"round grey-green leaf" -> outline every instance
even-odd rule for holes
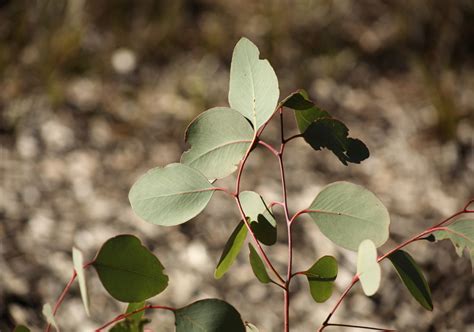
[[[251,41],[246,38],[241,38],[234,48],[231,65],[229,91],[229,103],[231,107],[239,112],[251,121],[256,132],[266,121],[270,119],[276,108],[279,97],[278,79],[273,69],[268,61],[259,59],[259,50]]]
[[[182,155],[181,162],[190,166],[200,171],[209,179],[219,179],[225,177],[234,172],[248,149],[252,141],[254,132],[248,121],[238,112],[230,108],[218,107],[209,110],[199,115],[189,126],[186,131],[185,139],[192,147]]]
[[[323,234],[333,242],[342,247],[350,250],[357,251],[360,243],[366,239],[370,239],[378,247],[385,243],[388,238],[390,218],[387,210],[381,201],[371,192],[361,186],[346,182],[335,182],[327,186],[320,192],[312,203],[309,208],[309,213]]]
[[[193,303],[187,306],[174,311],[175,317],[176,332],[245,332],[245,326],[239,313],[233,306],[226,302],[218,299],[205,299]]]
[[[150,170],[137,181],[132,187],[129,193],[129,198],[132,208],[137,215],[146,221],[155,224],[165,226],[171,226],[183,223],[191,219],[201,212],[207,205],[215,189],[202,173],[189,166],[177,163],[173,163],[163,168],[155,168]]]
[[[470,218],[463,217],[451,223],[450,225],[441,227],[444,229],[432,233],[437,241],[445,239],[450,239],[456,249],[457,254],[461,257],[464,249],[467,248],[469,255],[471,259],[471,263],[474,270],[474,219]]]
[[[162,292],[168,286],[168,276],[163,272],[164,268],[156,256],[143,246],[137,237],[130,235],[120,235],[107,240],[98,253],[93,265],[99,276],[100,281],[111,296],[120,301],[125,302],[140,302],[150,298]]]

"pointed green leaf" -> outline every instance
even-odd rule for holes
[[[162,292],[168,286],[168,276],[163,273],[164,268],[158,259],[146,248],[141,243],[137,237],[130,235],[120,235],[107,240],[100,250],[93,264],[105,289],[116,299],[123,302],[140,302],[152,297]]]
[[[258,240],[265,245],[272,245],[276,243],[277,239],[277,226],[275,218],[263,199],[258,193],[250,191],[245,191],[238,194],[245,214],[250,220],[250,225]]]
[[[248,230],[243,221],[240,221],[229,238],[225,246],[222,254],[215,270],[214,275],[216,279],[220,279],[229,269],[235,260],[246,238]]]
[[[246,332],[259,332],[259,329],[254,325],[248,322],[245,322]]]
[[[219,179],[227,176],[236,170],[239,163],[243,158],[253,139],[253,130],[247,120],[238,112],[229,108],[217,107],[209,110],[199,115],[189,126],[186,131],[185,139],[192,147],[182,155],[181,162],[190,166],[200,171],[209,179]]]
[[[251,121],[256,132],[266,121],[270,119],[276,108],[279,96],[279,90],[277,77],[273,69],[268,61],[259,59],[259,50],[251,41],[245,38],[241,38],[234,48],[232,59],[230,74],[229,97],[229,103],[231,107],[239,112]]]
[[[279,104],[283,106],[296,110],[300,111],[303,110],[307,110],[313,107],[314,103],[310,100],[307,92],[303,89],[299,89],[288,96]]]
[[[54,327],[58,332],[59,330],[59,328],[54,316],[53,311],[50,304],[48,303],[47,303],[43,305],[42,312],[43,315],[46,319],[47,323]]]
[[[362,141],[348,137],[348,128],[340,121],[330,118],[320,118],[309,125],[303,134],[305,141],[310,144],[313,149],[320,150],[326,148],[332,151],[345,166],[348,162],[355,163],[359,163],[369,157],[369,151]]]
[[[110,331],[111,332],[144,332],[144,326],[150,321],[143,318],[145,310],[138,312],[133,315],[129,316],[124,320],[114,325]],[[142,308],[146,305],[144,301],[140,302],[130,303],[128,304],[125,314],[130,313]]]
[[[329,113],[315,106],[308,109],[294,112],[298,128],[301,134],[303,134],[310,125],[314,122],[319,119],[327,118],[331,118],[330,117]]]
[[[171,226],[183,223],[191,219],[201,212],[207,205],[215,189],[204,176],[198,171],[186,165],[175,163],[162,168],[155,168],[150,170],[137,181],[130,190],[129,197],[132,208],[136,214],[145,220],[151,223],[164,226]]]
[[[377,247],[381,246],[388,239],[390,218],[388,212],[381,201],[372,193],[361,186],[346,182],[335,182],[325,187],[318,195],[309,207],[311,216],[323,234],[336,244],[350,250],[357,251],[360,243],[365,239],[369,239],[373,241]]]
[[[415,299],[426,309],[432,311],[433,307],[430,289],[428,284],[421,270],[412,257],[406,252],[402,250],[398,250],[388,256],[403,283]]]
[[[245,332],[245,327],[241,317],[237,310],[231,305],[224,301],[216,299],[205,299],[193,303],[187,306],[174,311],[175,317],[176,332]]]
[[[379,287],[381,278],[381,270],[379,265],[377,261],[377,253],[375,245],[371,240],[368,239],[361,242],[359,246],[357,264],[357,272],[364,292],[367,296],[371,296],[376,293]]]
[[[27,327],[23,325],[18,325],[14,328],[13,332],[30,332],[30,329]]]
[[[307,276],[311,294],[313,298],[316,302],[320,303],[324,302],[331,297],[334,285],[334,280],[336,279],[338,271],[338,267],[337,262],[335,258],[331,256],[324,256],[317,261],[312,267],[305,271],[305,275]]]
[[[249,245],[249,251],[250,249],[249,257],[250,263],[253,271],[258,280],[263,283],[269,283],[271,280],[267,272],[264,264],[259,255],[254,248],[250,242]]]
[[[467,248],[471,259],[471,263],[474,268],[474,219],[461,218],[455,221],[449,225],[444,227],[444,229],[432,233],[435,237],[437,241],[445,239],[450,239],[456,249],[457,254],[461,257],[464,249]]]
[[[77,274],[78,281],[82,300],[87,316],[90,316],[88,297],[87,292],[87,288],[84,270],[83,267],[83,256],[81,251],[74,247],[73,247],[72,251],[72,255],[74,268]]]

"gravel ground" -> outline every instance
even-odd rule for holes
[[[474,35],[469,22],[474,10],[467,1],[456,4],[391,5],[371,2],[297,2],[289,13],[286,2],[261,6],[249,1],[232,1],[218,4],[213,1],[176,2],[179,8],[160,6],[155,17],[145,15],[149,1],[143,1],[131,15],[132,26],[106,21],[107,5],[91,4],[84,6],[80,42],[63,61],[54,52],[54,40],[44,46],[52,31],[66,33],[64,21],[37,33],[32,26],[47,19],[30,9],[23,13],[20,6],[7,1],[0,10],[4,22],[11,17],[25,23],[25,31],[16,32],[11,22],[0,28],[0,35],[22,41],[10,45],[1,41],[0,116],[0,331],[10,331],[15,321],[42,328],[41,305],[54,302],[72,273],[71,248],[76,245],[91,260],[105,239],[121,233],[135,233],[160,258],[171,280],[168,290],[153,299],[153,303],[180,306],[203,297],[219,297],[233,304],[245,318],[265,331],[279,331],[282,321],[282,296],[277,288],[259,284],[252,274],[245,254],[241,254],[230,272],[221,280],[213,280],[214,268],[226,240],[238,220],[237,210],[226,196],[217,192],[204,212],[186,224],[170,228],[154,226],[140,220],[131,210],[126,196],[132,183],[148,169],[177,161],[184,150],[183,134],[187,123],[197,114],[212,106],[227,105],[228,72],[232,47],[241,35],[249,36],[261,49],[262,55],[271,61],[279,77],[282,96],[302,86],[320,104],[348,125],[352,134],[368,144],[372,156],[360,165],[343,166],[328,151],[316,152],[299,139],[289,143],[286,159],[291,213],[308,206],[320,189],[330,181],[345,180],[364,185],[379,196],[391,213],[391,238],[381,252],[458,210],[474,195],[474,71],[472,51],[463,41]],[[379,293],[368,299],[357,285],[336,315],[333,321],[391,327],[403,331],[468,331],[474,329],[472,272],[468,258],[459,258],[448,241],[435,244],[421,242],[408,248],[425,272],[431,286],[435,309],[431,312],[424,311],[403,288],[389,263],[382,263],[383,279]],[[93,316],[86,318],[76,285],[60,309],[58,320],[64,331],[91,331],[123,310],[123,305],[109,299],[93,270],[87,274]],[[331,253],[340,263],[336,294],[348,284],[355,270],[356,254],[333,246],[306,216],[295,227],[295,270],[307,268],[318,257]],[[266,151],[256,151],[247,165],[242,189],[257,190],[268,201],[281,198],[277,163]],[[314,331],[338,296],[323,304],[313,303],[304,280],[296,280],[292,289],[292,331]],[[284,269],[286,257],[285,234],[280,230],[278,243],[267,250],[279,269]],[[150,314],[154,331],[172,331],[174,317],[162,312]],[[278,136],[277,121],[266,129],[269,142]],[[296,129],[290,112],[285,119],[288,134]],[[51,1],[41,14],[57,15]],[[126,5],[122,4],[112,13],[126,17]],[[87,69],[76,69],[76,55]],[[232,185],[233,177],[222,181],[223,187]],[[168,9],[176,20],[166,21]],[[52,61],[58,68],[44,69]],[[444,12],[447,18],[438,28]],[[281,210],[275,213],[282,222]]]

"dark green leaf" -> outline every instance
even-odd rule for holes
[[[215,270],[214,275],[216,279],[220,279],[228,270],[231,266],[235,260],[246,238],[248,230],[243,221],[240,221],[229,238],[225,246],[222,254]]]
[[[435,242],[436,240],[435,236],[432,234],[429,235],[425,237],[420,239],[421,240],[425,240],[429,242]]]
[[[306,91],[302,89],[299,89],[288,96],[280,103],[281,105],[292,109],[301,111],[302,110],[306,110],[312,108],[315,104],[310,100],[308,95]]]
[[[305,271],[305,275],[307,276],[311,294],[313,298],[316,302],[320,303],[324,302],[331,297],[334,285],[334,280],[336,279],[338,271],[338,267],[337,262],[335,258],[331,256],[324,256],[317,261],[312,267]]]
[[[402,250],[398,250],[388,256],[388,257],[394,266],[401,280],[415,299],[426,309],[431,311],[433,310],[433,306],[431,298],[431,294],[429,286],[421,270],[412,257],[406,252]]]
[[[348,139],[347,137],[347,149],[346,153],[347,161],[353,163],[359,163],[364,160],[368,158],[370,155],[369,151],[367,147],[362,141],[358,139],[354,139],[349,137]]]
[[[13,332],[30,332],[30,329],[27,327],[23,325],[18,325],[14,328]]]
[[[236,309],[225,301],[214,299],[205,299],[193,303],[187,306],[174,311],[175,317],[176,332],[245,332],[245,326],[240,315]]]
[[[217,107],[206,111],[198,116],[189,126],[186,131],[185,139],[192,147],[182,155],[181,162],[190,166],[200,171],[209,179],[219,179],[227,176],[236,170],[239,163],[244,156],[252,141],[254,132],[247,119],[238,112],[229,108]]]
[[[136,214],[145,220],[151,223],[164,226],[171,226],[183,223],[191,219],[201,212],[207,205],[213,193],[214,188],[203,174],[191,167],[183,164],[174,163],[162,168],[155,168],[150,170],[144,175],[138,179],[131,189],[129,194],[129,198],[132,208]]]
[[[349,162],[354,163],[358,163],[369,157],[369,151],[363,142],[357,139],[348,138],[348,128],[340,121],[329,118],[321,118],[310,124],[303,134],[304,139],[316,150],[326,148],[332,151],[345,166]]]
[[[250,191],[245,191],[240,193],[239,197],[245,214],[250,220],[250,225],[258,240],[265,245],[272,245],[276,243],[277,239],[277,226],[275,218],[263,199],[258,193]]]
[[[258,280],[263,283],[269,283],[271,280],[267,272],[264,264],[260,257],[250,242],[249,245],[249,251],[250,249],[249,257],[250,263],[253,271]]]
[[[120,235],[108,240],[101,248],[93,264],[98,273],[100,280],[108,292],[116,299],[123,302],[141,302],[162,292],[168,286],[168,276],[163,273],[164,268],[158,259],[146,248],[141,243],[137,237],[130,235]]]
[[[315,121],[319,119],[326,118],[330,118],[330,117],[329,113],[315,106],[308,109],[299,111],[295,111],[295,116],[297,124],[298,127],[301,134],[303,134],[310,125]]]
[[[390,218],[387,210],[379,199],[372,193],[361,186],[346,182],[335,182],[325,187],[318,195],[309,207],[311,216],[323,234],[336,244],[350,250],[357,251],[360,243],[365,239],[369,239],[373,241],[378,248],[388,239]]]

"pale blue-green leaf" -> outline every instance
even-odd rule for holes
[[[259,50],[251,41],[245,38],[241,38],[235,47],[233,53],[230,73],[229,96],[229,103],[231,107],[239,112],[249,119],[254,126],[255,132],[270,118],[274,112],[278,103],[279,95],[278,79],[273,69],[268,61],[259,59]]]
[[[236,170],[239,163],[243,158],[251,143],[253,138],[253,130],[247,120],[238,112],[229,108],[217,107],[209,110],[199,115],[189,126],[186,131],[185,139],[192,147],[182,155],[181,162],[190,166],[200,171],[209,179],[219,179],[227,176]]]
[[[235,260],[246,238],[248,230],[243,221],[240,221],[229,238],[225,246],[214,273],[215,279],[220,279],[229,269]]]
[[[83,256],[81,251],[74,247],[73,247],[72,251],[72,255],[74,268],[77,274],[78,281],[82,300],[87,316],[90,316],[89,305],[87,290],[87,286],[85,277],[85,273],[83,267]]]
[[[311,216],[323,234],[336,244],[350,250],[357,251],[359,245],[363,240],[368,239],[372,240],[378,248],[388,239],[390,218],[388,212],[382,202],[372,193],[361,186],[346,182],[335,182],[325,187],[317,196],[309,208]]]
[[[43,305],[42,312],[43,315],[46,319],[47,323],[54,327],[58,332],[59,330],[59,328],[54,316],[52,308],[50,304],[48,303],[47,303]]]
[[[338,267],[336,259],[332,256],[324,256],[318,260],[315,264],[303,273],[307,276],[311,294],[313,298],[316,302],[320,303],[324,302],[331,297],[334,285],[334,280],[336,279],[338,272]]]
[[[174,311],[175,317],[176,332],[245,332],[245,326],[239,313],[233,306],[224,301],[216,299],[205,299],[193,303],[187,306]]]
[[[249,251],[250,249],[249,258],[252,270],[257,278],[261,283],[269,283],[271,280],[267,272],[264,264],[262,260],[250,242],[249,245]]]
[[[359,277],[364,293],[368,296],[375,294],[379,287],[381,279],[381,270],[379,265],[377,261],[377,253],[375,245],[370,239],[368,239],[361,242],[359,246],[357,262],[357,273]]]
[[[191,219],[201,212],[207,205],[215,189],[206,178],[203,174],[191,167],[186,165],[175,163],[162,168],[155,168],[150,170],[137,181],[130,190],[129,197],[132,208],[136,214],[145,220],[151,223],[164,226],[171,226],[183,223]]]
[[[444,226],[444,230],[440,230],[433,233],[437,241],[445,239],[450,239],[456,249],[457,254],[461,257],[464,249],[467,248],[469,255],[471,259],[471,263],[474,270],[474,219],[468,218],[461,218],[448,225],[449,226]]]
[[[251,191],[244,191],[239,194],[239,197],[245,214],[250,220],[250,225],[258,240],[265,245],[272,245],[276,243],[277,239],[277,226],[275,218],[263,199],[258,193]]]

